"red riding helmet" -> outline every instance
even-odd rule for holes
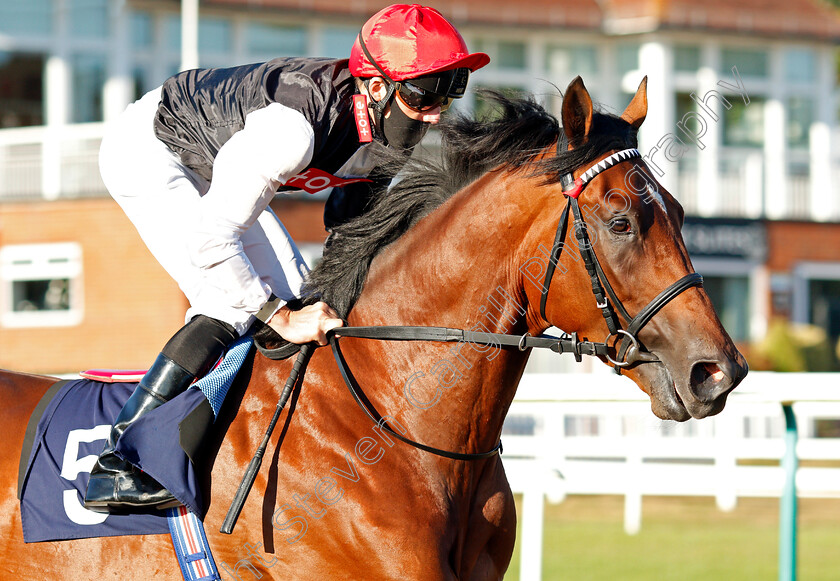
[[[370,54],[393,81],[399,81],[458,68],[466,68],[473,72],[487,64],[491,59],[484,53],[469,53],[465,41],[454,27],[435,9],[415,4],[411,5],[397,4],[383,9],[366,22],[360,33]],[[349,63],[351,73],[358,78],[381,76],[379,71],[366,57],[357,37],[352,48]]]

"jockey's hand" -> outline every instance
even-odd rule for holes
[[[343,322],[332,308],[324,302],[319,302],[306,306],[296,312],[285,306],[281,307],[269,321],[268,325],[288,341],[297,344],[302,344],[314,341],[321,345],[327,345],[326,333],[334,328],[343,326]]]

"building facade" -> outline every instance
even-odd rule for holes
[[[522,3],[465,0],[434,5],[457,24],[471,48],[491,54],[492,64],[473,75],[470,92],[456,107],[480,111],[485,106],[473,89],[486,87],[529,92],[559,115],[560,91],[578,74],[605,111],[621,112],[645,74],[649,80],[649,113],[640,136],[640,148],[660,181],[683,203],[688,216],[685,234],[695,265],[732,336],[741,343],[762,339],[773,316],[821,326],[834,341],[840,336],[840,246],[840,163],[837,156],[837,42],[840,37],[840,16],[818,0],[712,1],[697,5],[688,2],[532,0]],[[179,291],[148,255],[137,235],[105,192],[97,170],[97,152],[104,126],[134,100],[182,68],[182,3],[172,0],[0,0],[0,367],[57,373],[89,366],[145,366],[181,321],[186,307]],[[319,0],[303,3],[284,0],[201,0],[197,32],[198,66],[221,67],[294,55],[346,56],[364,20],[387,3]],[[277,198],[275,209],[309,256],[316,257],[323,239],[322,196]],[[567,368],[567,364],[535,358],[533,370]],[[61,356],[34,347],[60,344]]]

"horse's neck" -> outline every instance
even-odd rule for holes
[[[365,289],[348,319],[351,325],[397,325],[442,326],[489,332],[522,334],[525,330],[523,298],[516,286],[515,261],[511,255],[518,242],[511,239],[512,233],[524,231],[516,222],[523,220],[521,208],[500,194],[499,176],[489,176],[472,185],[471,189],[482,188],[481,192],[461,192],[419,223],[378,257],[372,266]],[[377,370],[377,395],[389,398],[388,404],[406,411],[408,427],[417,438],[429,438],[441,445],[444,431],[448,446],[470,446],[472,452],[490,449],[495,441],[527,357],[518,351],[485,345],[414,343],[410,344],[380,344],[363,346],[369,357],[378,357],[387,363]],[[448,385],[435,403],[429,405],[438,389],[435,385]],[[413,388],[418,400],[412,403],[406,393]],[[447,426],[441,426],[439,418],[447,418]]]
[[[491,322],[484,308],[487,298],[500,287],[512,295],[519,292],[516,288],[518,278],[512,248],[517,245],[516,233],[527,229],[520,205],[515,202],[516,196],[505,195],[504,176],[488,174],[454,196],[434,212],[423,219],[379,255],[372,264],[364,290],[351,314],[351,318],[364,319],[380,324],[469,326],[484,318],[495,332],[509,332],[513,324],[508,320],[500,324]]]

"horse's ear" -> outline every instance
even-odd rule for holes
[[[625,110],[619,118],[627,122],[632,126],[637,129],[641,126],[646,117],[648,105],[647,102],[647,75],[642,80],[635,95]]]
[[[569,85],[563,97],[562,108],[562,122],[564,132],[571,147],[576,147],[586,142],[592,125],[593,107],[591,98],[580,76],[577,76]]]

